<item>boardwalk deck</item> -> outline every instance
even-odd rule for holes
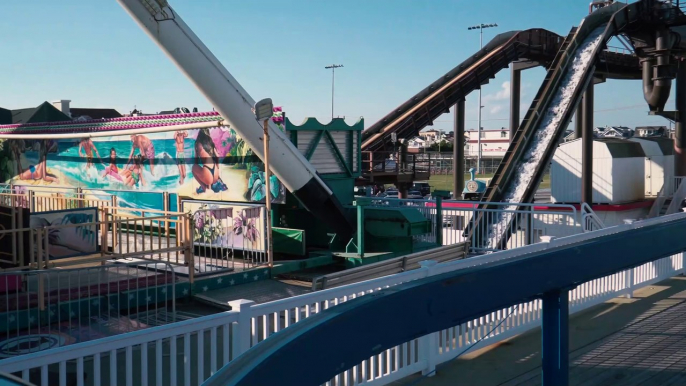
[[[634,299],[616,299],[574,316],[570,322],[570,385],[579,386],[681,385],[686,384],[686,353],[683,349],[686,340],[686,277],[676,277],[635,292]],[[392,384],[427,386],[458,385],[541,386],[540,370],[540,329],[533,331],[467,355],[438,367],[435,377],[420,379],[417,375]]]

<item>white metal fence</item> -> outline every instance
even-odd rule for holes
[[[505,230],[502,225],[501,219],[506,216],[510,219],[508,228],[511,235],[507,244],[507,250],[541,242],[544,236],[562,237],[577,234],[584,231],[584,221],[575,206],[567,204],[516,204],[519,208],[515,210],[506,209],[513,204],[505,203],[487,203],[495,209],[480,208],[481,202],[443,200],[441,204],[442,225],[437,219],[437,200],[411,199],[362,198],[370,202],[372,206],[411,207],[417,210],[424,216],[432,222],[431,232],[423,235],[415,236],[415,241],[430,242],[437,242],[437,232],[442,232],[442,245],[450,245],[469,241],[472,246],[472,251],[481,252],[485,248],[479,248],[476,238],[477,233],[467,234],[468,229],[473,229],[478,218],[482,213],[481,228],[488,231],[482,232],[498,232],[502,234]],[[594,212],[589,207],[590,213]]]
[[[305,318],[346,301],[405,282],[501,260],[513,258],[552,247],[574,243],[647,225],[685,217],[682,213],[565,237],[524,247],[458,261],[439,264],[426,261],[420,269],[258,305],[245,300],[232,302],[233,311],[164,326],[36,353],[0,361],[0,371],[19,374],[25,379],[39,379],[38,384],[47,385],[49,373],[56,371],[61,385],[66,384],[67,376],[72,376],[81,385],[86,377],[91,384],[164,385],[198,385],[221,366],[270,336]],[[457,354],[493,344],[540,325],[541,317],[541,303],[535,300],[491,313],[466,323],[399,345],[369,359],[334,377],[327,385],[354,385],[363,384],[384,385],[420,371],[426,373],[433,371],[437,364],[453,359]],[[577,312],[617,296],[628,295],[636,289],[684,272],[684,254],[682,253],[582,284],[569,293],[571,312]],[[502,319],[508,319],[496,329],[491,331]]]

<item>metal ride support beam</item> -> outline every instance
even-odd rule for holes
[[[520,119],[521,99],[521,72],[525,70],[543,65],[541,62],[529,60],[513,62],[510,67],[511,76],[510,87],[510,141],[511,143],[519,126],[521,121]]]
[[[461,199],[461,195],[464,185],[465,153],[465,145],[464,141],[465,131],[465,99],[462,99],[454,105],[454,127],[453,150],[453,174],[454,178],[453,183],[453,193],[452,198],[456,200]]]
[[[542,386],[568,386],[569,364],[569,321],[568,290],[558,290],[548,292],[543,294],[542,299],[543,306],[542,313]]]
[[[675,158],[674,156],[675,167],[674,171],[676,176],[686,176],[686,61],[680,61],[678,67],[676,82],[676,103],[677,117],[675,129],[675,138],[674,142]]]
[[[191,81],[217,110],[228,125],[238,133],[258,157],[264,159],[262,125],[256,120],[253,111],[255,101],[184,22],[177,12],[173,10],[166,0],[116,0],[122,7],[152,40]],[[316,170],[286,136],[273,122],[269,122],[269,152],[273,159],[270,166],[272,172],[300,202],[324,224],[334,231],[343,239],[349,239],[354,233],[354,227],[348,214],[326,183],[320,178]]]
[[[590,81],[588,85],[583,97],[582,104],[583,115],[582,142],[582,167],[581,190],[581,201],[586,203],[592,206],[593,183],[592,179],[593,167],[593,110],[594,102],[593,98],[594,88],[594,81]]]
[[[520,123],[520,107],[521,85],[521,70],[516,68],[514,62],[511,68],[510,97],[510,141],[512,141]]]
[[[583,97],[582,99],[578,106],[575,114],[575,118],[574,137],[576,139],[582,138],[583,128]]]

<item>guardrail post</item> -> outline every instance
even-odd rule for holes
[[[426,271],[426,275],[425,277],[433,276],[434,274],[435,267],[437,263],[436,261],[432,260],[425,260],[419,262],[420,268]]]
[[[634,273],[634,268],[630,268],[624,271],[626,287],[625,291],[626,291],[625,297],[630,299],[633,295]],[[631,219],[625,219],[623,220],[624,224],[632,224],[637,220]]]
[[[630,299],[633,295],[634,272],[634,268],[630,268],[625,271],[625,280],[627,287],[626,291],[627,291],[625,297]]]
[[[364,207],[366,203],[364,203],[361,201],[356,201],[357,213],[357,249],[359,257],[364,257]]]
[[[163,204],[164,215],[165,217],[166,215],[169,220],[169,212],[171,212],[170,207],[170,197],[169,193],[165,191],[164,193],[163,191]],[[170,229],[168,220],[164,220],[164,230],[165,234],[169,234],[169,229]],[[177,212],[179,208],[177,205]]]
[[[233,356],[232,360],[247,351],[251,347],[252,325],[252,316],[251,307],[255,305],[255,302],[251,300],[239,299],[240,300],[229,301],[228,303],[232,310],[238,312],[238,322],[232,325],[233,330],[232,349]]]
[[[28,193],[28,203],[30,212],[33,213],[35,210],[35,192],[31,190],[29,190]]]
[[[83,208],[84,206],[84,197],[83,192],[81,187],[77,187],[76,189],[77,205],[78,208]]]
[[[191,227],[192,221],[192,217],[190,213],[184,216],[183,227],[185,228],[183,232],[183,241],[182,241],[184,248],[185,262],[186,260],[189,270],[189,281],[192,285],[194,281],[195,268],[193,239]],[[177,231],[177,238],[180,237],[178,230]]]
[[[569,370],[569,357],[568,353],[569,349],[569,321],[568,290],[555,290],[543,294],[542,325],[542,385],[568,386]]]
[[[108,210],[105,206],[102,210],[101,229],[101,258],[103,258],[102,264],[105,264],[104,258],[106,254],[108,247],[109,219]]]
[[[420,337],[418,342],[419,344],[419,359],[425,361],[426,365],[422,371],[422,375],[427,376],[431,376],[435,375],[438,356],[438,333],[436,332]],[[433,276],[437,262],[432,260],[419,261],[419,264],[422,270],[426,271],[426,277]]]
[[[535,243],[534,238],[534,214],[535,216],[533,204],[529,209],[528,213],[525,214],[526,222],[526,229],[525,236],[526,240],[525,245],[531,245]]]
[[[436,229],[436,243],[439,247],[443,245],[443,225],[442,202],[442,196],[437,196],[435,200],[436,206],[436,221],[435,225]]]
[[[419,359],[425,361],[425,366],[422,370],[422,375],[430,377],[435,375],[437,362],[438,350],[438,333],[432,333],[427,335],[426,335],[419,338]]]

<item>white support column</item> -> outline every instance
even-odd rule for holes
[[[239,316],[238,323],[232,326],[233,330],[232,350],[233,356],[232,360],[248,350],[251,346],[251,338],[252,334],[251,330],[252,326],[252,316],[251,307],[255,305],[255,302],[251,300],[241,299],[228,302],[233,311],[239,312]]]
[[[625,279],[626,287],[625,292],[626,290],[625,297],[629,299],[633,298],[634,275],[634,268],[630,268],[625,271]],[[632,224],[637,220],[633,219],[625,219],[623,220],[624,224]]]
[[[427,376],[434,376],[438,358],[438,339],[439,333],[435,332],[424,336],[419,339],[418,355],[420,360],[425,361],[425,366],[422,371],[422,375]],[[426,277],[433,276],[437,262],[433,260],[426,260],[419,263],[421,270],[426,270]]]

